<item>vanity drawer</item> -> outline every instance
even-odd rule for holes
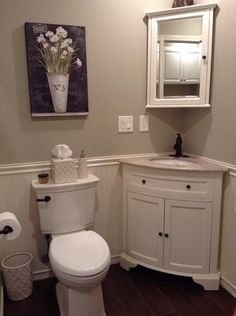
[[[140,174],[136,174],[132,173],[129,178],[130,188],[133,191],[152,195],[153,194],[160,194],[170,198],[181,199],[183,198],[192,200],[190,199],[213,200],[213,183],[212,179],[196,178],[198,179],[187,178],[181,177],[175,178],[177,177],[153,177],[149,175]]]

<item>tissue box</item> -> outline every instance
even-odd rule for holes
[[[77,174],[75,162],[72,158],[67,158],[69,159],[53,159],[51,160],[52,180],[55,183],[62,183],[75,182],[77,179]]]

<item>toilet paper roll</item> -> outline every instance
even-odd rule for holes
[[[21,226],[19,222],[14,214],[9,212],[5,212],[0,214],[0,230],[3,230],[5,226],[10,226],[13,230],[12,232],[4,235],[5,234],[0,234],[0,238],[2,239],[3,238],[7,240],[11,240],[15,239],[20,235],[21,231]]]

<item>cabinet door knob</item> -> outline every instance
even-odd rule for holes
[[[204,60],[206,60],[207,56],[206,58],[206,55],[203,55],[202,58]]]
[[[162,234],[164,233],[160,232],[157,234],[161,237],[164,235]]]
[[[145,178],[144,180],[143,178],[142,183],[145,184],[146,182]]]
[[[186,188],[189,190],[191,190],[191,185],[187,184],[189,185],[186,185]]]
[[[164,236],[167,238],[169,237],[169,234],[167,233],[166,232]]]

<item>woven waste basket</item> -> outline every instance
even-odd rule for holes
[[[33,289],[32,276],[32,263],[33,257],[30,253],[24,252],[19,252],[21,253],[16,253],[8,256],[3,259],[1,263],[4,281],[9,299],[16,301],[24,299],[31,295]]]

